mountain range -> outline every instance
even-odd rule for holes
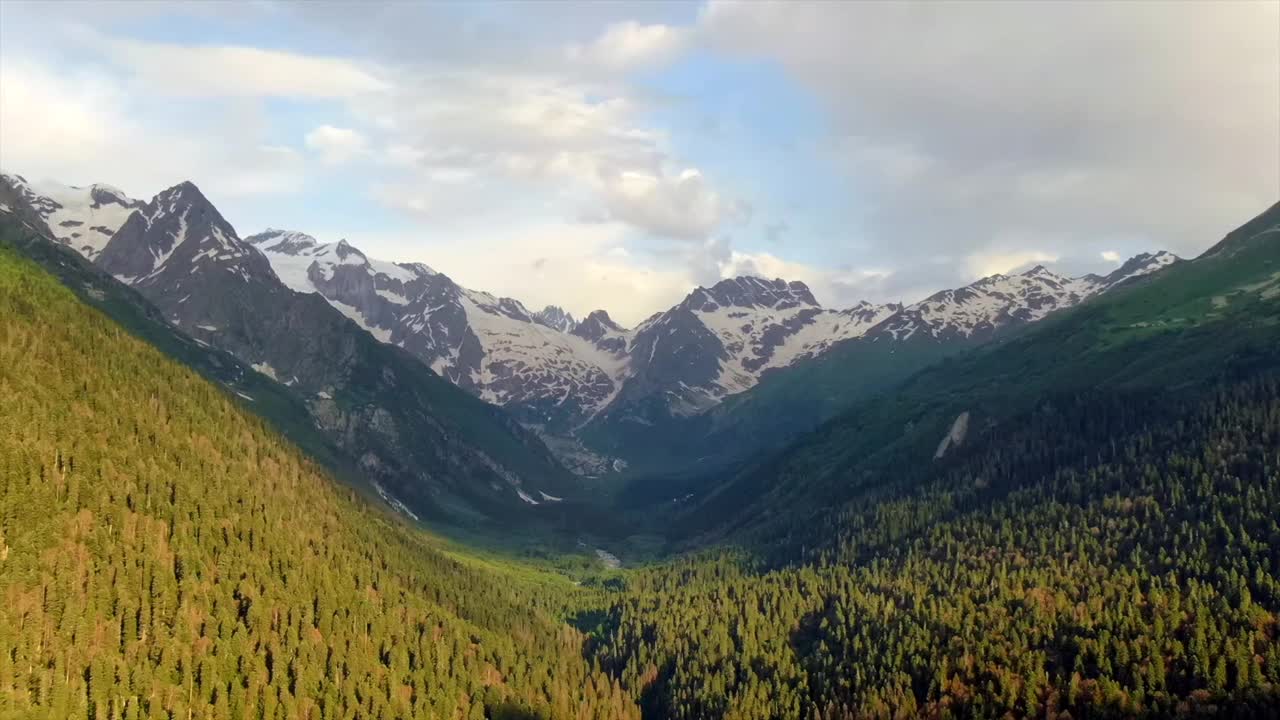
[[[820,386],[822,373],[865,375],[866,385],[879,386],[938,357],[982,343],[1179,261],[1166,251],[1134,257],[1106,276],[1063,277],[1040,265],[1017,275],[994,275],[909,305],[861,303],[842,309],[823,308],[803,282],[740,276],[693,290],[680,303],[627,330],[599,309],[579,320],[555,305],[534,312],[517,300],[462,287],[445,274],[421,263],[400,263],[372,258],[346,239],[326,244],[297,231],[268,230],[242,239],[192,183],[182,183],[143,203],[106,184],[77,188],[4,175],[10,197],[42,220],[52,237],[150,298],[175,325],[310,396],[320,421],[339,434],[358,434],[375,419],[342,412],[330,397],[343,380],[322,338],[338,336],[343,316],[384,345],[399,348],[468,393],[504,410],[521,425],[537,433],[563,463],[582,475],[597,475],[652,460],[656,446],[684,459],[736,453],[759,442],[775,446],[826,418],[821,401],[773,409],[767,399],[775,387]],[[874,362],[837,360],[867,354],[893,357],[884,374],[873,371]]]
[[[136,291],[161,319],[198,343],[227,352],[286,390],[308,408],[308,421],[321,430],[362,477],[421,517],[471,524],[521,517],[542,497],[571,498],[576,482],[538,438],[501,411],[447,382],[399,348],[377,341],[318,295],[294,292],[279,279],[265,255],[244,240],[192,183],[181,183],[145,203],[120,199],[133,210],[94,253],[84,252],[66,224],[71,211],[98,212],[93,199],[100,186],[80,189],[84,202],[72,203],[73,188],[54,193],[63,200],[47,203],[21,176],[4,176],[0,184],[0,216],[18,219],[26,229],[82,253],[98,271]],[[67,228],[61,236],[47,225],[51,217]],[[242,393],[245,402],[256,403],[258,398]]]

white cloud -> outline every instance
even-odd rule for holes
[[[631,20],[610,25],[594,42],[585,45],[575,44],[567,47],[565,53],[569,61],[582,65],[589,70],[602,69],[613,71],[624,71],[652,65],[670,60],[686,47],[689,34],[687,30],[660,24],[644,25]]]
[[[305,135],[304,142],[307,147],[317,153],[323,162],[333,165],[342,164],[364,153],[368,145],[366,138],[355,130],[327,125],[320,125]]]
[[[305,176],[302,159],[295,150],[265,142],[253,112],[230,111],[204,120],[206,125],[177,128],[146,123],[163,108],[151,98],[134,94],[125,82],[102,70],[58,71],[42,63],[5,57],[0,64],[0,160],[6,170],[38,179],[52,179],[71,184],[107,182],[143,198],[188,178],[196,181],[204,191],[218,197],[240,197],[300,190]]]
[[[724,203],[716,192],[708,186],[701,174],[696,169],[686,169],[674,177],[634,171],[621,172],[611,177],[601,178],[602,193],[610,217],[642,229],[653,234],[672,238],[694,240],[705,238],[719,225],[725,214]]]
[[[1004,274],[1036,264],[1057,262],[1061,257],[1055,254],[1039,251],[1014,251],[1010,252],[979,252],[971,255],[965,260],[972,280],[996,274]]]
[[[673,306],[696,285],[686,270],[679,266],[647,264],[625,249],[627,227],[618,223],[584,224],[547,219],[530,220],[495,216],[451,233],[447,241],[429,241],[402,233],[380,236],[367,233],[330,231],[321,235],[321,240],[346,237],[370,255],[391,259],[422,261],[443,272],[463,286],[513,296],[534,310],[549,304],[559,305],[579,317],[602,307],[620,324],[634,325],[658,309]]]
[[[576,208],[580,217],[617,220],[658,238],[703,241],[734,212],[735,204],[725,200],[697,168],[681,168],[665,149],[665,139],[640,122],[642,109],[624,92],[553,74],[443,70],[406,73],[396,81],[396,91],[353,109],[367,125],[379,125],[393,138],[384,154],[389,165],[409,170],[405,177],[385,180],[375,193],[382,202],[418,213],[444,214],[468,204],[442,200],[454,191],[442,186],[482,178],[491,184],[513,184]]]
[[[99,48],[109,58],[128,69],[151,88],[169,95],[185,97],[256,97],[261,96],[318,99],[347,98],[389,90],[389,86],[372,71],[351,60],[237,46],[196,46],[145,42],[109,37],[81,27],[75,34],[86,46]]]
[[[1100,257],[1105,261],[1109,263],[1119,263],[1121,260],[1121,255],[1116,251],[1110,250],[1100,252]]]

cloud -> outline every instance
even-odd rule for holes
[[[689,35],[687,30],[660,24],[645,25],[634,21],[626,21],[609,25],[601,35],[589,44],[572,44],[566,47],[565,54],[569,61],[593,70],[602,68],[609,71],[627,71],[669,61],[686,47]]]
[[[654,235],[683,240],[699,240],[707,237],[721,222],[726,212],[723,202],[717,193],[709,187],[700,173],[694,169],[687,169],[673,177],[636,171],[624,171],[600,179],[600,186],[609,217],[632,225]]]
[[[1105,261],[1109,263],[1119,263],[1122,259],[1120,254],[1116,251],[1112,250],[1108,250],[1100,252],[1100,257]]]
[[[179,128],[146,122],[173,110],[162,102],[132,92],[128,84],[98,68],[62,72],[43,63],[6,57],[0,64],[0,155],[6,171],[18,172],[35,179],[52,179],[71,184],[112,183],[141,198],[184,180],[193,178],[211,196],[229,198],[294,192],[302,188],[305,171],[302,159],[294,149],[267,142],[254,107],[225,106],[221,112],[195,119]]]
[[[974,254],[968,257],[966,262],[970,275],[977,278],[998,274],[1007,274],[1012,271],[1030,267],[1035,264],[1054,263],[1060,259],[1059,255],[1038,251],[1015,251],[1011,252],[982,252]]]
[[[342,164],[364,153],[368,144],[366,138],[355,130],[327,125],[320,125],[305,135],[304,142],[306,147],[317,153],[324,163],[334,165]]]
[[[463,286],[496,292],[517,298],[529,308],[558,305],[580,318],[602,307],[618,322],[632,327],[659,308],[664,309],[677,303],[696,285],[686,269],[678,265],[649,263],[625,250],[627,227],[621,223],[583,224],[556,220],[494,217],[457,230],[446,240],[427,240],[410,232],[385,235],[336,229],[316,234],[322,240],[344,237],[373,256],[399,260],[420,260],[443,272]]]
[[[5,169],[74,182],[108,181],[143,196],[190,177],[215,198],[232,198],[224,213],[260,217],[271,210],[266,197],[310,187],[337,192],[316,166],[344,166],[345,203],[373,202],[368,221],[384,228],[410,221],[434,236],[470,237],[490,261],[498,239],[487,240],[471,219],[483,218],[496,236],[498,222],[530,228],[508,234],[525,238],[557,292],[578,293],[572,282],[574,263],[625,283],[632,298],[671,298],[686,290],[723,224],[744,218],[747,204],[725,195],[713,178],[681,157],[652,116],[654,98],[628,81],[628,73],[654,68],[677,57],[691,42],[690,31],[650,19],[630,19],[591,10],[597,24],[566,23],[563,36],[541,36],[525,25],[508,27],[508,37],[455,8],[399,5],[372,14],[364,7],[334,3],[323,6],[241,5],[232,13],[192,19],[185,5],[150,5],[145,22],[206,21],[220,24],[220,44],[157,42],[139,36],[131,19],[77,24],[77,12],[31,6],[6,19],[3,102]],[[236,30],[273,21],[298,51],[250,46]],[[585,256],[536,247],[551,237],[534,229],[591,219],[565,236],[583,244]],[[530,284],[515,272],[474,285],[513,294]],[[632,246],[671,245],[670,266],[653,265],[653,246],[623,255]],[[623,237],[605,250],[587,237]],[[37,44],[25,29],[40,26],[46,38]],[[503,22],[521,20],[514,7]],[[391,207],[402,216],[377,213]]]
[[[189,97],[280,97],[316,99],[349,98],[388,90],[389,86],[372,72],[350,60],[236,46],[184,45],[145,42],[107,36],[86,28],[80,28],[74,33],[86,46],[98,48],[115,63],[127,69],[152,89],[172,96]]]
[[[405,176],[384,181],[376,196],[390,205],[418,213],[446,214],[469,204],[443,200],[455,192],[444,185],[483,180],[491,190],[538,192],[576,210],[576,216],[594,221],[617,220],[653,237],[682,241],[701,241],[738,212],[740,204],[726,199],[697,168],[682,167],[666,148],[665,138],[642,123],[643,108],[627,93],[563,75],[440,68],[428,72],[406,71],[397,76],[395,91],[352,108],[363,123],[393,138],[384,154],[389,165],[405,170]]]
[[[1005,265],[993,259],[1031,253],[1098,260],[1100,253],[1118,246],[1173,250],[1191,256],[1280,197],[1280,34],[1280,7],[1273,3],[864,3],[739,3],[712,0],[699,16],[699,38],[716,51],[775,62],[820,102],[829,134],[814,141],[845,176],[859,201],[856,220],[868,261],[901,269],[885,288],[890,292],[920,275],[946,287],[974,279],[967,276]],[[920,263],[919,258],[944,258],[943,264]]]

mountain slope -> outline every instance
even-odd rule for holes
[[[573,718],[582,710],[602,718],[638,718],[616,686],[582,660],[583,638],[552,615],[574,589],[567,580],[528,570],[461,560],[440,542],[351,498],[223,391],[123,331],[34,266],[0,246],[0,492],[0,702],[11,716],[44,718],[231,717]]]
[[[172,323],[197,340],[226,351],[265,374],[291,387],[305,402],[313,419],[365,476],[408,505],[418,516],[471,525],[496,519],[535,520],[531,501],[542,490],[555,497],[572,497],[575,484],[542,443],[500,411],[474,399],[399,350],[377,342],[319,297],[295,293],[284,286],[262,254],[242,240],[194,185],[187,182],[163,192],[131,215],[97,256],[97,265],[130,283]]]
[[[596,659],[636,697],[647,717],[692,720],[727,718],[1010,717],[1184,717],[1271,718],[1280,702],[1280,574],[1275,557],[1280,538],[1280,384],[1274,364],[1246,380],[1212,381],[1189,392],[1110,390],[1040,396],[1036,406],[968,439],[961,451],[936,464],[900,455],[896,466],[865,468],[849,457],[838,480],[850,486],[844,502],[811,526],[792,515],[793,544],[755,546],[774,562],[740,552],[702,553],[628,575],[628,592],[614,599],[596,633]]]
[[[1180,262],[1174,255],[1164,252],[1137,256],[1106,276],[1062,277],[1039,265],[1022,274],[989,276],[962,288],[941,291],[910,306],[858,306],[835,317],[852,317],[842,332],[822,332],[823,344],[813,352],[794,354],[782,366],[766,365],[757,383],[692,416],[673,416],[651,402],[648,413],[606,415],[603,426],[587,428],[586,435],[596,446],[663,474],[678,466],[695,467],[674,477],[675,486],[645,478],[639,485],[647,500],[668,500],[700,485],[706,475],[717,473],[752,454],[769,454],[865,397],[887,391],[906,378],[944,358],[1002,338],[1017,329]],[[805,327],[797,337],[823,327],[820,321]]]
[[[195,370],[209,381],[223,385],[251,406],[255,413],[271,422],[274,428],[337,474],[355,479],[354,465],[317,427],[304,401],[288,389],[227,353],[194,339],[172,326],[155,307],[136,291],[119,282],[68,247],[59,244],[35,217],[26,224],[13,213],[0,211],[0,246],[7,247],[54,276],[85,304],[97,308],[133,335],[155,347],[172,359]]]
[[[11,208],[26,205],[33,209],[48,228],[52,237],[90,259],[96,256],[120,227],[143,203],[127,196],[120,190],[109,185],[97,184],[87,187],[73,187],[50,182],[33,183],[18,175],[0,175],[0,185],[7,186],[13,195],[0,201],[0,205]]]
[[[789,527],[819,528],[816,517],[836,511],[867,482],[882,482],[908,466],[929,465],[943,437],[963,413],[970,428],[990,428],[1031,407],[1047,394],[1113,388],[1117,390],[1193,388],[1208,381],[1235,378],[1280,365],[1280,234],[1262,229],[1280,226],[1279,205],[1246,225],[1249,234],[1233,233],[1224,248],[1188,262],[1177,263],[1139,282],[1125,283],[1090,302],[1020,330],[1002,342],[945,360],[915,375],[888,394],[861,402],[777,456],[750,466],[706,496],[696,512],[704,517],[733,518],[720,527],[753,528],[793,535]],[[690,513],[685,529],[696,532],[708,526]]]
[[[858,396],[856,391],[827,392],[828,386],[883,387],[943,356],[988,340],[1008,328],[1033,321],[1177,261],[1168,252],[1136,257],[1108,276],[1061,277],[1040,266],[1022,275],[988,277],[964,288],[942,292],[909,307],[863,303],[841,311],[821,307],[802,283],[744,277],[693,290],[680,304],[628,332],[598,310],[577,324],[556,306],[534,313],[515,300],[463,288],[425,265],[375,261],[345,241],[325,245],[302,233],[271,230],[248,239],[270,259],[278,275],[295,290],[321,296],[384,342],[402,347],[457,384],[513,413],[520,421],[556,441],[553,446],[586,450],[572,438],[580,435],[588,447],[640,464],[664,454],[677,463],[724,453],[724,448],[774,446],[823,420]],[[753,397],[752,388],[774,382],[823,390],[765,390]],[[826,356],[843,356],[826,371],[813,369]],[[789,376],[802,377],[793,384],[775,379]],[[860,339],[866,343],[857,349],[846,348]],[[769,396],[785,399],[771,407]]]
[[[613,397],[618,376],[625,370],[625,357],[616,344],[607,349],[564,329],[572,318],[562,313],[531,314],[520,302],[460,287],[448,277],[420,264],[394,264],[371,259],[345,241],[323,245],[300,233],[269,231],[247,238],[268,257],[280,277],[295,291],[321,296],[382,341],[403,348],[444,377],[485,400],[502,406],[527,425],[564,433]]]

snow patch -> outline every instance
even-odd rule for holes
[[[415,521],[420,521],[419,516],[411,510],[400,500],[389,493],[378,483],[374,481],[373,485],[376,491],[383,500],[393,509],[409,517]]]
[[[271,378],[272,380],[279,381],[276,371],[267,362],[260,362],[252,365],[251,367],[256,371]]]
[[[967,410],[957,416],[948,432],[942,439],[934,455],[935,460],[944,458],[952,449],[958,449],[964,442],[967,436],[969,426],[970,414]]]

